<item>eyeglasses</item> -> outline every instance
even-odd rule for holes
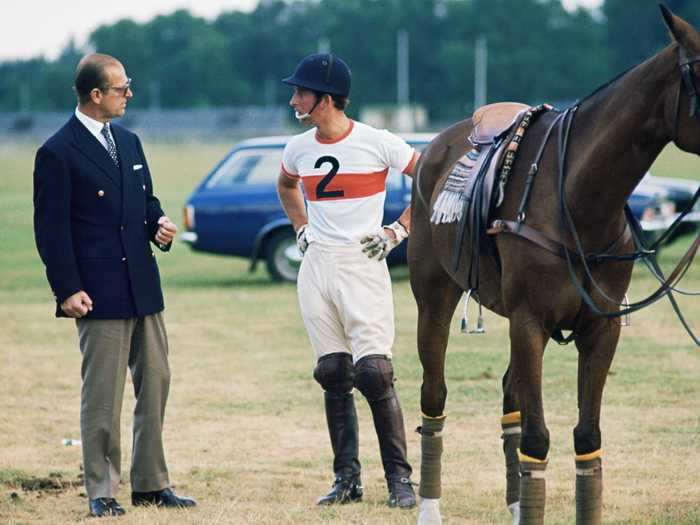
[[[125,97],[127,94],[131,86],[132,80],[131,78],[127,78],[127,80],[125,84],[120,86],[108,86],[107,89],[112,89],[120,93],[121,96]]]

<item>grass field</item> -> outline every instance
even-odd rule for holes
[[[165,441],[172,481],[179,492],[198,498],[199,508],[189,512],[131,508],[127,480],[119,496],[128,513],[119,523],[238,524],[415,524],[416,512],[388,509],[376,439],[366,403],[358,397],[365,502],[326,510],[314,507],[315,498],[329,489],[331,454],[326,433],[320,389],[312,379],[313,356],[300,319],[294,286],[271,284],[263,270],[248,275],[246,261],[195,254],[181,244],[159,259],[166,298],[166,318],[170,339],[172,383],[165,428]],[[0,146],[0,444],[0,524],[55,524],[87,521],[87,502],[79,480],[81,448],[62,445],[62,438],[79,438],[80,359],[74,323],[53,318],[52,298],[32,241],[32,148]],[[632,316],[632,326],[625,329],[606,389],[602,418],[604,458],[604,520],[607,524],[700,524],[700,349],[693,346],[665,302]],[[509,524],[504,502],[504,471],[500,435],[500,376],[508,362],[507,322],[487,313],[487,335],[462,337],[455,317],[447,362],[449,391],[443,467],[443,512],[446,524]],[[573,347],[551,345],[545,356],[544,404],[552,442],[548,472],[547,524],[574,523],[574,471],[572,430],[576,423],[576,353]],[[418,425],[421,372],[415,349],[416,312],[405,268],[394,271],[397,332],[395,365],[408,433],[410,459],[418,472],[420,441],[412,429]],[[223,145],[147,146],[157,191],[167,212],[180,223],[180,210],[188,192],[227,148]],[[654,168],[658,175],[696,177],[700,161],[667,149]],[[124,471],[128,477],[132,402],[128,386],[122,420]],[[637,268],[630,295],[636,301],[653,288],[653,281]],[[700,298],[684,298],[680,303],[696,329],[700,331]],[[70,485],[60,490],[22,490],[43,478]],[[665,267],[678,258],[687,239],[662,252]],[[697,261],[685,280],[685,288],[700,290],[700,273]]]

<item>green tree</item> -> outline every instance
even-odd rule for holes
[[[352,0],[263,0],[249,13],[230,11],[209,22],[182,10],[141,23],[126,19],[97,28],[90,36],[90,47],[119,57],[134,80],[134,106],[177,108],[202,106],[286,104],[292,91],[279,80],[290,74],[301,57],[318,50],[320,41],[328,42],[332,51],[347,60],[354,72],[350,111],[354,115],[363,105],[396,102],[398,31],[408,31],[410,46],[410,101],[426,105],[433,119],[456,120],[471,112],[474,93],[474,42],[478,35],[485,35],[489,44],[488,101],[517,100],[533,103],[543,101],[570,101],[584,95],[609,77],[611,57],[630,56],[616,39],[612,44],[610,26],[624,0],[608,0],[604,8],[606,18],[597,21],[586,11],[566,12],[557,0]],[[0,110],[30,106],[34,109],[64,109],[72,104],[74,95],[68,90],[80,52],[70,45],[57,61],[39,59],[0,64]],[[644,15],[643,10],[624,12],[631,24]],[[678,0],[669,4],[690,6],[690,2]]]
[[[203,18],[194,17],[187,10],[178,10],[170,15],[157,17],[142,25],[129,20],[123,20],[114,24],[100,27],[91,34],[90,41],[98,52],[102,52],[116,56],[125,64],[128,74],[134,78],[134,104],[138,107],[153,106],[157,102],[165,107],[179,108],[227,103],[226,39]]]

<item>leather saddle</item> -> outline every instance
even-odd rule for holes
[[[504,102],[487,105],[476,110],[472,117],[474,126],[468,140],[473,147],[468,156],[474,163],[471,173],[476,175],[469,178],[465,190],[470,201],[476,200],[475,192],[479,186],[481,195],[478,200],[482,203],[479,211],[481,224],[487,224],[494,198],[493,193],[497,183],[499,169],[502,163],[509,141],[506,140],[530,106],[512,102]]]
[[[494,138],[511,129],[518,120],[518,116],[530,107],[525,104],[513,102],[501,102],[482,106],[475,111],[472,117],[473,129],[469,139],[472,144],[489,144],[494,142]]]
[[[499,171],[510,142],[509,138],[513,135],[516,127],[530,107],[524,104],[511,102],[502,102],[479,107],[472,116],[474,127],[468,139],[473,148],[463,158],[463,164],[467,165],[470,175],[466,182],[464,190],[466,197],[459,227],[458,239],[462,240],[466,229],[470,235],[471,256],[468,262],[469,272],[469,283],[471,287],[478,288],[478,258],[473,255],[481,253],[484,247],[491,252],[491,240],[486,235],[486,230],[495,199],[494,194],[497,184]],[[455,270],[459,267],[461,250],[459,246],[454,252],[455,256],[453,263]]]

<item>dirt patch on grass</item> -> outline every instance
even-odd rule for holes
[[[20,489],[26,492],[48,492],[56,494],[69,490],[73,488],[83,486],[82,474],[79,475],[77,479],[68,479],[64,478],[63,474],[58,472],[53,472],[45,477],[31,476],[20,474],[16,475],[9,479],[3,480],[2,483],[11,488]]]

